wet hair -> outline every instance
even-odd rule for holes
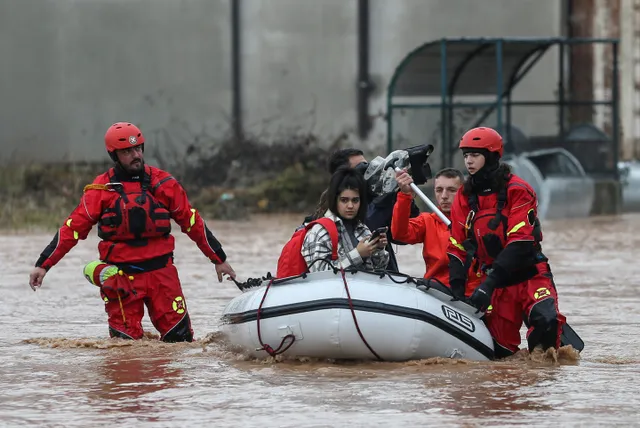
[[[349,161],[351,157],[356,156],[364,156],[363,151],[358,149],[352,148],[348,148],[344,149],[340,149],[332,153],[329,159],[328,164],[328,169],[330,174],[334,174],[340,167],[345,166],[349,166]]]
[[[434,177],[434,180],[442,176],[443,177],[452,179],[457,178],[460,180],[460,183],[464,183],[465,179],[463,174],[460,170],[453,168],[444,168],[437,172]]]
[[[339,216],[338,208],[338,198],[343,191],[350,189],[358,192],[360,199],[360,205],[356,216],[356,220],[365,223],[367,211],[366,188],[366,184],[363,176],[354,169],[347,166],[343,166],[338,168],[331,178],[329,186],[327,190],[327,196],[328,208],[337,216]]]

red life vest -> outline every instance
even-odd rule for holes
[[[308,231],[316,224],[321,224],[328,232],[331,240],[332,248],[331,260],[337,260],[338,256],[338,231],[335,222],[328,217],[324,217],[309,223],[303,228],[296,231],[282,249],[277,265],[276,278],[283,278],[300,275],[308,271],[308,266],[301,252],[305,237]]]
[[[113,169],[109,171],[109,189],[113,191],[113,195],[106,203],[107,208],[102,211],[98,224],[98,235],[103,241],[118,242],[125,242],[132,246],[146,246],[149,239],[169,236],[171,229],[171,218],[168,209],[154,197],[153,191],[167,179],[160,180],[156,183],[152,183],[149,171],[145,168],[142,180],[133,182],[118,182],[115,178]]]
[[[518,182],[513,183],[510,178],[505,186],[497,193],[480,196],[474,193],[468,195],[468,202],[470,210],[465,221],[465,227],[467,234],[467,240],[462,244],[467,251],[467,260],[465,264],[471,264],[471,259],[475,257],[484,265],[491,265],[500,252],[506,247],[508,239],[507,235],[508,217],[502,212],[508,205],[507,197],[508,189],[513,186],[520,186]],[[534,226],[533,230],[534,246],[539,249],[542,238],[541,228],[539,220],[532,210],[528,221]],[[479,202],[482,197],[482,203]]]

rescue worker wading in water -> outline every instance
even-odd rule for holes
[[[449,257],[450,285],[460,296],[464,291],[468,267],[475,256],[487,274],[486,279],[478,286],[470,297],[470,303],[482,311],[486,311],[485,321],[496,345],[496,357],[501,358],[517,352],[521,342],[520,331],[523,321],[528,328],[527,335],[529,351],[540,345],[544,351],[550,347],[559,348],[562,328],[566,321],[558,309],[557,293],[550,267],[541,250],[542,233],[537,214],[537,196],[528,183],[510,172],[509,166],[499,163],[503,153],[503,139],[493,128],[473,128],[463,135],[459,146],[464,156],[465,164],[470,176],[465,182],[462,190],[457,193],[451,211],[451,241],[448,249]]]
[[[84,271],[85,277],[100,288],[108,318],[110,336],[131,339],[140,339],[144,336],[141,322],[146,304],[151,320],[165,342],[193,341],[193,331],[177,270],[173,264],[174,238],[171,234],[171,218],[195,242],[204,255],[214,263],[219,282],[225,274],[235,279],[235,272],[226,261],[226,256],[220,244],[208,228],[196,209],[191,207],[184,189],[173,177],[163,170],[145,165],[143,155],[145,138],[137,127],[129,123],[114,123],[105,134],[105,148],[116,165],[85,187],[80,203],[67,219],[38,259],[30,276],[30,285],[34,291],[41,286],[45,274],[81,240],[86,238],[94,225],[98,223],[98,236],[102,239],[98,246],[100,260],[86,264]]]

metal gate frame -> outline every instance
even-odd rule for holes
[[[395,69],[387,89],[387,152],[395,150],[393,142],[393,114],[395,109],[440,109],[440,137],[445,150],[440,150],[442,165],[450,165],[458,137],[454,135],[454,108],[485,108],[484,113],[471,128],[479,125],[496,110],[497,130],[502,133],[507,141],[511,140],[512,117],[511,106],[553,106],[557,108],[560,141],[564,141],[566,124],[565,110],[566,106],[609,106],[612,110],[611,136],[614,171],[606,171],[617,177],[617,168],[620,137],[618,39],[604,38],[445,38],[425,43],[408,53]],[[611,45],[612,53],[611,85],[612,92],[610,100],[566,100],[566,84],[567,48],[576,45],[592,45],[598,43]],[[514,87],[522,80],[549,49],[559,45],[558,99],[549,101],[513,101],[511,97]],[[460,90],[460,79],[463,73],[472,67],[474,60],[482,59],[485,67],[489,56],[495,56],[494,70],[483,69],[476,85],[468,83]],[[495,102],[452,102],[454,95],[495,95]],[[434,97],[439,96],[440,102],[396,101],[396,97],[417,98],[426,96]],[[486,74],[494,74],[495,82],[481,78]]]

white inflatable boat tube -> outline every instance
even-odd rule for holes
[[[346,286],[341,272],[325,271],[302,276],[275,280],[269,287],[270,280],[263,281],[261,285],[247,290],[229,302],[222,314],[222,330],[232,344],[241,347],[252,357],[261,358],[269,356],[269,351],[282,352],[283,356],[365,360],[402,361],[439,357],[486,361],[494,358],[493,340],[475,308],[453,298],[446,287],[435,281],[429,282],[427,287],[418,288],[416,282],[424,281],[401,275],[357,271],[345,272]]]

